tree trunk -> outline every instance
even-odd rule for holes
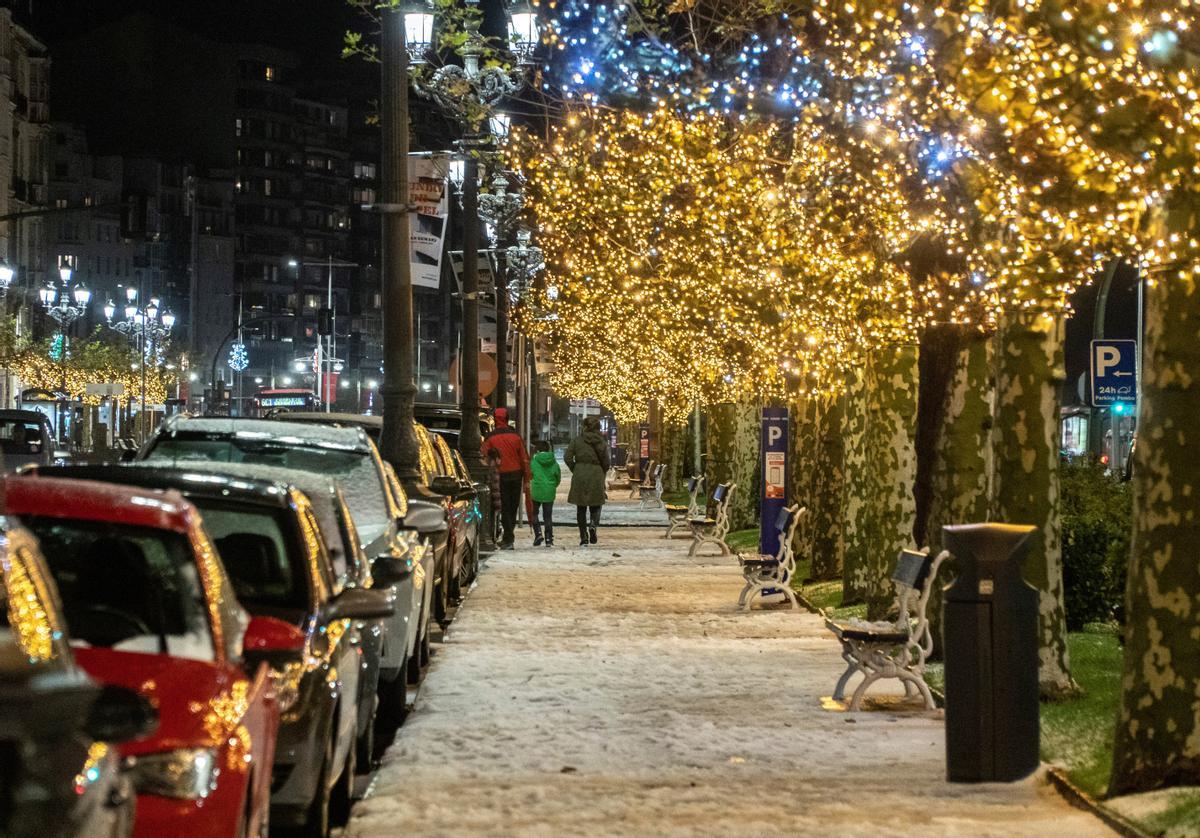
[[[816,473],[815,452],[818,430],[817,399],[810,397],[795,396],[789,402],[789,480],[787,499],[789,505],[811,506]],[[812,545],[811,517],[797,528],[794,547],[797,558],[811,555]]]
[[[842,558],[844,550],[845,458],[844,415],[844,396],[827,396],[820,399],[816,461],[809,503],[809,519],[811,523],[811,578],[823,580],[837,578],[842,571]]]
[[[685,436],[686,428],[683,424],[670,422],[665,420],[662,423],[661,453],[662,461],[666,467],[663,473],[663,487],[665,492],[679,491],[682,487],[684,478],[686,454],[685,447]]]
[[[755,403],[722,403],[709,407],[707,481],[709,495],[719,483],[736,483],[736,490],[729,506],[730,527],[731,532],[755,526],[757,513],[757,481],[760,422],[759,406]]]
[[[942,526],[952,524],[982,522],[988,519],[992,413],[992,377],[991,342],[977,333],[963,335],[958,345],[950,382],[945,394],[943,417],[933,458],[925,545],[934,556],[942,549]],[[941,578],[933,586],[927,610],[931,625],[935,656],[941,656],[942,588],[955,576],[951,562],[942,565]]]
[[[863,602],[867,594],[867,560],[866,527],[863,519],[867,494],[866,467],[866,433],[868,412],[866,378],[862,367],[855,367],[848,375],[846,394],[844,398],[844,465],[845,485],[842,526],[843,532],[843,605]]]
[[[1032,310],[1007,314],[996,336],[996,400],[992,442],[993,493],[990,519],[1000,522],[1035,526],[1038,532],[1023,570],[1027,581],[1039,589],[1039,680],[1042,696],[1053,699],[1070,696],[1078,690],[1070,676],[1063,592],[1059,470],[1059,388],[1064,378],[1062,319]]]
[[[1200,785],[1200,468],[1198,416],[1200,412],[1200,300],[1199,267],[1190,266],[1187,272],[1173,273],[1147,285],[1143,379],[1133,477],[1133,534],[1127,586],[1124,664],[1110,794],[1144,791],[1163,786]],[[1181,231],[1195,229],[1195,217],[1187,215],[1172,226]]]
[[[866,431],[866,467],[863,478],[867,490],[863,516],[866,532],[866,595],[869,619],[882,619],[895,597],[894,587],[890,580],[899,551],[912,545],[915,516],[914,486],[916,465],[915,439],[918,381],[918,348],[914,345],[883,348],[872,352],[866,366],[868,415]]]

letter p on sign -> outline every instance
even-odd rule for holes
[[[783,429],[777,425],[768,426],[768,446],[772,445],[780,440],[782,436]]]
[[[1095,367],[1097,376],[1103,377],[1109,368],[1119,366],[1121,360],[1121,356],[1119,348],[1112,346],[1096,346],[1096,352]]]

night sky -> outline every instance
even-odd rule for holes
[[[263,43],[292,50],[302,55],[310,67],[333,70],[345,64],[340,57],[343,35],[348,28],[359,25],[360,17],[341,0],[9,0],[4,4],[13,8],[35,33],[52,46],[133,11],[151,11],[156,15],[220,41]]]

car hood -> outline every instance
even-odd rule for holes
[[[77,648],[75,654],[78,664],[96,680],[138,691],[159,712],[159,725],[150,736],[121,745],[122,754],[133,755],[171,750],[187,747],[212,747],[227,739],[236,729],[245,713],[249,684],[244,678],[230,679],[217,664],[162,655],[120,651],[104,648]]]

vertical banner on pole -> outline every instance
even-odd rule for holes
[[[644,477],[648,465],[650,449],[650,426],[646,423],[639,425],[639,451],[638,470],[639,476]]]
[[[761,430],[761,449],[760,552],[765,555],[775,555],[779,548],[779,536],[774,524],[780,512],[787,504],[786,493],[788,470],[788,409],[778,407],[764,407],[762,411]]]

